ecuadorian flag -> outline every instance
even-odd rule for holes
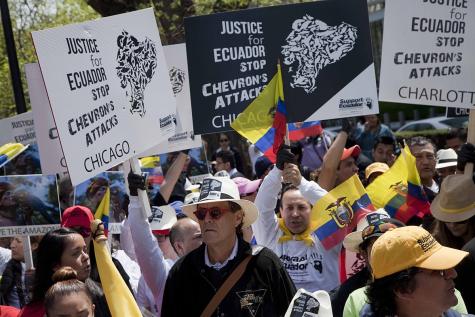
[[[298,141],[306,137],[319,136],[323,131],[320,121],[308,121],[310,122],[296,123],[288,123],[289,137],[290,141]]]
[[[361,182],[356,174],[333,189],[323,197],[314,205],[311,215],[311,224],[315,229],[315,233],[327,251],[343,241],[344,237],[353,230],[359,220],[367,214],[375,210],[375,209]]]
[[[282,137],[282,125],[285,129],[286,117],[286,111],[284,101],[282,75],[280,65],[278,64],[276,73],[268,84],[248,107],[231,123],[231,127],[237,132],[247,139],[275,163],[274,143],[277,138]],[[285,130],[283,134],[285,137]]]
[[[108,186],[105,194],[98,206],[94,216],[95,219],[100,219],[104,224],[107,233],[109,220],[110,210],[110,189]]]
[[[405,223],[415,216],[421,217],[430,212],[430,205],[421,184],[420,178],[416,166],[416,160],[406,144],[401,154],[396,160],[389,170],[374,180],[367,188],[367,192],[376,208],[384,208],[392,218],[395,218]]]
[[[19,143],[8,143],[0,147],[0,167],[2,167],[7,163],[14,158],[19,154],[28,148],[28,146],[24,146],[23,144]]]

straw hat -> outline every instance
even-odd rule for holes
[[[475,215],[475,184],[473,180],[473,166],[466,173],[447,176],[442,183],[439,194],[435,198],[431,205],[431,212],[436,219],[447,222],[457,222],[464,221]]]

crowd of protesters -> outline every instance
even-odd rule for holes
[[[223,133],[219,134],[219,144],[207,144],[208,148],[216,148],[208,164],[187,150],[168,155],[163,184],[150,200],[152,216],[147,219],[138,192],[147,189],[147,176],[131,173],[127,176],[129,195],[120,237],[114,235],[120,242],[111,257],[114,265],[145,316],[284,316],[298,288],[311,292],[324,291],[329,294],[329,303],[322,299],[321,308],[331,304],[331,312],[323,310],[310,316],[465,316],[475,311],[475,173],[465,164],[475,162],[475,146],[465,142],[463,132],[448,132],[446,144],[439,149],[429,138],[418,136],[405,141],[413,155],[425,196],[431,204],[431,214],[417,214],[406,222],[393,218],[382,207],[357,220],[356,229],[330,249],[325,248],[312,223],[311,211],[323,196],[356,174],[366,187],[388,171],[402,150],[390,128],[380,122],[376,115],[364,117],[364,123],[356,125],[343,118],[341,131],[333,139],[325,132],[279,148],[274,164],[254,146],[247,144],[248,153],[231,143],[230,135]],[[62,213],[61,227],[42,236],[30,238],[35,270],[26,269],[22,237],[2,240],[0,250],[2,277],[0,281],[0,316],[112,316],[104,293],[91,239],[95,237],[91,229],[95,207],[101,201],[91,189],[90,205],[72,207],[72,187],[66,178],[59,182]],[[191,170],[210,173],[196,187],[190,184]],[[351,274],[344,269],[346,257],[354,257]],[[251,161],[251,168],[244,168]]]

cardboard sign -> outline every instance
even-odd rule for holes
[[[384,31],[380,85],[380,100],[403,103],[453,107],[469,107],[475,104],[475,62],[472,55],[475,50],[475,2],[467,0],[444,1],[426,0],[387,0],[385,6]]]
[[[163,46],[165,56],[169,70],[169,77],[176,100],[177,108],[177,122],[176,133],[166,141],[141,154],[147,156],[177,151],[193,148],[201,147],[201,135],[195,135],[193,128],[189,82],[186,48],[185,43],[181,44]]]
[[[15,143],[30,144],[36,141],[36,137],[34,127],[33,115],[31,111],[24,113],[0,120],[0,145],[2,145],[11,142]]]
[[[199,134],[231,130],[230,124],[255,98],[276,73],[276,64],[279,59],[282,65],[284,92],[288,122],[309,121],[378,113],[376,86],[368,19],[367,3],[363,0],[349,1],[323,1],[229,12],[185,18],[186,42],[188,54],[194,131]]]
[[[91,21],[31,33],[34,43],[53,114],[72,183],[76,185],[128,159],[141,153],[167,139],[175,132],[176,103],[173,94],[153,9],[147,9]]]
[[[120,234],[120,223],[126,218],[126,203],[127,191],[126,193],[124,174],[121,172],[104,172],[95,177],[84,182],[75,187],[75,199],[74,204],[88,207],[92,212],[94,214],[101,201],[105,194],[106,188],[110,189],[109,229],[112,234]]]
[[[29,175],[27,176],[4,176],[0,177],[0,236],[4,237],[11,236],[44,235],[49,231],[58,228],[60,223],[60,213],[56,179],[56,176]]]
[[[25,64],[25,71],[28,84],[29,95],[35,122],[34,127],[36,132],[39,151],[41,159],[40,161],[42,172],[47,175],[64,174],[68,172],[66,164],[59,139],[58,133],[51,110],[46,90],[41,73],[40,67],[37,63]]]

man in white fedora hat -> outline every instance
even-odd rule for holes
[[[240,198],[237,186],[232,180],[226,177],[212,177],[204,179],[197,202],[183,206],[183,212],[200,224],[204,244],[179,260],[170,271],[166,285],[161,315],[168,316],[284,316],[286,311],[295,292],[295,288],[290,278],[275,254],[267,248],[259,247],[252,247],[242,239],[242,229],[251,225],[258,218],[258,211],[254,203]]]
[[[457,167],[457,153],[452,149],[442,149],[437,152],[437,159],[436,168],[438,175],[440,179],[439,182],[441,183],[446,176],[455,174]]]

